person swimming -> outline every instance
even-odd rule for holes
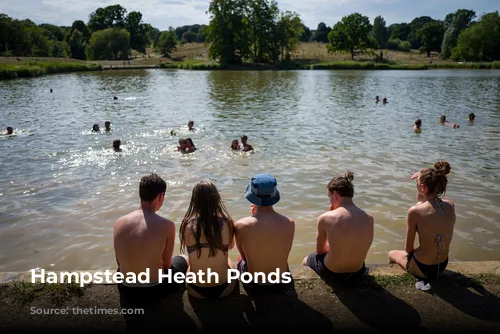
[[[185,150],[185,153],[191,153],[197,150],[191,138],[186,138],[186,142],[187,146]]]
[[[100,130],[99,123],[98,125],[97,123],[93,125],[93,127],[92,131],[95,132],[100,132]]]
[[[376,96],[376,103],[379,103],[380,101],[379,96]]]
[[[474,113],[470,113],[468,117],[468,121],[472,122],[472,120],[473,122],[475,118],[475,114]]]
[[[413,128],[416,133],[420,133],[422,131],[421,128],[421,123],[422,125],[421,119],[417,119],[415,122],[415,126]]]
[[[118,139],[118,140],[113,141],[113,148],[115,152],[122,152],[122,149],[120,148],[121,144],[121,140]]]
[[[189,121],[188,124],[188,130],[190,131],[194,131],[193,125],[194,127],[194,121]]]
[[[178,140],[179,146],[177,146],[177,151],[180,151],[182,153],[186,153],[185,151],[187,147],[187,143],[185,138],[181,138]]]
[[[110,121],[106,121],[105,124],[105,130],[106,132],[110,132],[111,130],[110,125],[111,127],[111,123]]]
[[[457,124],[449,122],[446,120],[446,116],[444,115],[443,114],[440,118],[440,121],[442,125],[445,125],[449,127],[455,128],[459,128],[460,126]]]
[[[12,135],[13,133],[13,129],[14,131],[13,127],[9,126],[5,129],[7,130],[7,135]]]
[[[231,145],[230,148],[230,149],[239,151],[240,150],[239,143],[237,139],[236,139],[234,140],[233,140]]]
[[[253,151],[253,146],[247,143],[248,137],[245,135],[244,135],[240,138],[241,140],[241,144],[240,149],[244,152]]]
[[[383,102],[383,104],[387,104],[388,102],[386,97],[384,97]]]
[[[113,100],[114,98],[114,100],[118,100],[118,97],[114,96]]]

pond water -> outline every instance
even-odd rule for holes
[[[173,220],[178,228],[188,206],[193,186],[201,180],[210,180],[216,184],[234,220],[249,215],[249,204],[244,197],[245,188],[253,174],[266,172],[276,176],[282,199],[275,209],[296,220],[296,233],[289,264],[300,264],[303,257],[315,250],[316,218],[328,209],[327,184],[332,177],[349,169],[354,172],[355,202],[375,217],[375,238],[366,263],[386,263],[388,250],[404,247],[406,210],[416,202],[416,188],[409,175],[442,159],[448,160],[452,167],[446,196],[456,202],[457,221],[450,260],[500,260],[500,71],[439,70],[425,71],[194,71],[151,69],[147,70],[67,74],[0,82],[0,116],[3,129],[9,125],[15,128],[15,136],[0,136],[0,271],[21,271],[38,267],[54,270],[76,270],[113,268],[115,264],[112,240],[114,220],[139,206],[138,183],[142,175],[155,171],[168,182],[166,201],[159,213]],[[235,153],[229,150],[231,141],[246,134],[256,151],[250,154]],[[179,137],[190,137],[198,149],[194,154],[182,155],[175,151]],[[91,133],[92,125],[98,122],[103,130],[106,119],[112,122],[112,132]],[[458,129],[440,126],[440,114],[462,126]],[[122,140],[123,153],[115,153],[111,148],[114,139]],[[411,128],[418,117],[422,119],[422,133],[416,135]],[[388,98],[389,104],[374,103],[377,95]],[[195,132],[187,131],[188,120],[194,120]],[[469,112],[477,114],[474,123],[467,122]],[[237,251],[231,251],[231,258],[237,259]]]

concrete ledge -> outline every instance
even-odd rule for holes
[[[443,275],[453,272],[472,275],[491,274],[500,276],[500,261],[471,261],[469,262],[450,262],[446,270]],[[385,275],[394,276],[403,274],[404,270],[396,265],[392,267],[386,264],[374,264],[372,265],[367,265],[369,271],[369,275],[377,276],[378,275]],[[22,281],[27,282],[31,282],[31,271],[25,272],[0,272],[0,284],[12,282],[18,282]],[[318,275],[308,267],[292,265],[290,267],[294,280],[310,280],[319,279]],[[67,272],[87,272],[91,274],[108,270],[113,274],[117,271],[113,269],[102,269],[100,270],[88,270],[90,271],[78,270],[74,271],[70,270]],[[54,271],[46,270],[46,272],[52,272],[58,274],[66,271]],[[112,284],[114,283],[102,283],[98,285],[105,285]]]

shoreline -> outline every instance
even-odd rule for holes
[[[484,63],[465,63],[461,64],[457,63],[433,64],[412,64],[406,63],[396,64],[369,62],[346,61],[325,63],[311,63],[295,62],[276,66],[264,64],[255,64],[227,65],[210,62],[171,62],[152,65],[104,65],[94,62],[70,62],[60,63],[48,61],[44,62],[19,65],[0,64],[0,80],[11,80],[21,78],[27,78],[38,77],[50,74],[73,73],[86,71],[115,71],[159,69],[200,70],[211,71],[215,70],[224,71],[277,71],[310,70],[376,70],[380,71],[397,70],[419,71],[449,69],[472,69],[495,70],[500,69],[500,62]]]
[[[155,300],[129,298],[121,294],[116,284],[91,284],[82,288],[75,284],[32,284],[14,279],[0,284],[0,316],[4,319],[0,324],[0,331],[65,331],[93,332],[97,330],[116,332],[142,330],[147,325],[159,330],[178,329],[184,332],[212,332],[223,326],[237,327],[239,332],[248,333],[271,328],[286,330],[296,329],[310,331],[312,327],[321,332],[368,332],[398,329],[419,329],[429,332],[446,331],[500,331],[500,261],[450,262],[449,267],[432,286],[431,292],[418,291],[415,287],[416,280],[398,267],[391,268],[387,265],[369,265],[370,274],[360,281],[347,285],[327,285],[308,267],[291,267],[294,276],[294,286],[288,290],[249,294],[241,284],[230,296],[217,300],[200,300],[190,297],[183,287]]]

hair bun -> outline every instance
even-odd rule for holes
[[[445,176],[450,173],[451,169],[451,167],[447,161],[442,160],[434,163],[434,167],[438,174],[441,175]]]
[[[354,176],[353,172],[349,171],[347,171],[344,175],[344,176],[348,182],[352,182],[353,178],[354,180]]]

